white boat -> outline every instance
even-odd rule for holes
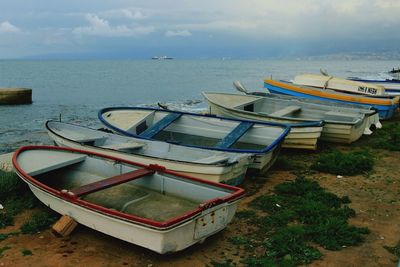
[[[57,145],[79,149],[105,154],[144,164],[156,164],[161,165],[170,170],[184,174],[194,176],[206,180],[216,182],[222,182],[234,185],[238,185],[243,181],[248,167],[252,158],[252,154],[223,152],[197,148],[186,147],[158,141],[148,140],[118,135],[85,127],[62,122],[52,121],[48,121],[45,125],[47,132]]]
[[[341,109],[302,102],[296,99],[286,99],[267,96],[242,95],[226,93],[202,92],[209,103],[211,113],[226,116],[243,118],[262,121],[279,121],[283,123],[292,123],[292,126],[296,123],[318,121],[322,120],[325,122],[322,133],[321,139],[327,141],[341,143],[351,143],[357,140],[364,134],[371,134],[370,128],[370,120],[364,113],[353,110],[341,110]],[[373,110],[370,114],[377,114]]]
[[[307,98],[281,94],[277,94],[269,92],[269,90],[265,88],[262,92],[250,92],[238,81],[233,81],[233,87],[237,90],[247,95],[261,96],[265,97],[272,98],[294,101],[299,101],[305,103],[311,107],[316,110],[340,110],[341,112],[356,113],[360,113],[365,114],[368,118],[368,122],[366,126],[365,134],[367,135],[371,133],[370,128],[374,127],[379,129],[383,127],[379,119],[379,114],[376,109],[371,106],[365,106],[342,102],[338,102]]]
[[[385,88],[382,86],[368,83],[349,80],[335,77],[316,74],[304,74],[295,76],[293,83],[297,85],[311,86],[319,88],[336,90],[341,91],[359,94],[377,96],[386,96]]]
[[[254,169],[260,172],[266,171],[276,159],[280,146],[291,127],[279,124],[248,121],[233,119],[221,118],[214,116],[175,111],[151,108],[135,107],[112,107],[100,110],[98,116],[101,122],[111,130],[123,135],[135,137],[143,139],[163,141],[183,146],[194,147],[226,152],[253,154],[255,156],[249,166],[249,169]]]
[[[214,183],[175,173],[157,165],[143,165],[106,155],[67,148],[36,146],[18,148],[13,157],[13,164],[17,174],[30,188],[35,196],[47,206],[62,215],[68,215],[79,223],[103,233],[134,244],[144,247],[162,254],[182,250],[196,243],[204,241],[207,237],[224,229],[234,216],[239,201],[244,195],[243,189],[222,184]]]

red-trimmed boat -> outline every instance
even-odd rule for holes
[[[207,237],[225,228],[232,219],[235,213],[238,201],[244,196],[244,190],[233,186],[210,182],[176,173],[157,165],[145,165],[102,154],[69,148],[63,148],[48,146],[28,146],[19,148],[15,153],[13,159],[13,164],[17,174],[30,188],[37,198],[52,209],[61,214],[70,216],[79,223],[101,232],[160,253],[175,252],[186,248],[196,243],[204,241]]]

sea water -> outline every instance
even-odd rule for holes
[[[289,80],[299,73],[318,73],[320,68],[327,69],[330,74],[343,77],[356,76],[367,78],[388,78],[386,71],[399,66],[399,61],[365,61],[361,60],[347,61],[314,60],[308,61],[300,60],[182,60],[61,60],[0,60],[0,87],[25,87],[33,89],[33,101],[32,105],[8,106],[0,106],[0,153],[14,150],[21,145],[34,144],[52,144],[44,129],[45,120],[60,120],[93,127],[101,127],[96,115],[99,109],[110,106],[157,106],[158,101],[174,108],[197,112],[207,107],[201,96],[201,91],[235,92],[231,85],[234,80],[239,80],[250,90],[262,90],[264,78],[284,79]]]

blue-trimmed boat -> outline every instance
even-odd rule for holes
[[[390,95],[399,96],[400,94],[400,80],[398,79],[364,79],[356,77],[350,77],[347,79],[354,81],[369,83],[370,83],[383,86],[385,88],[385,92]]]
[[[191,147],[230,152],[254,154],[254,159],[250,164],[249,168],[263,172],[267,170],[275,160],[282,142],[290,130],[290,126],[274,123],[257,122],[246,120],[242,120],[223,118],[211,115],[206,115],[176,111],[139,107],[109,107],[99,111],[98,116],[101,122],[108,128],[117,133],[127,136],[151,140],[163,141],[168,143]]]
[[[298,97],[316,99],[328,101],[341,102],[373,107],[378,111],[380,119],[389,119],[393,116],[395,111],[399,106],[399,96],[386,96],[382,97],[378,96],[370,96],[339,92],[334,90],[306,86],[302,86],[283,81],[278,81],[270,79],[266,79],[264,82],[264,88],[273,93],[289,95]]]

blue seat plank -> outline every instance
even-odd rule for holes
[[[171,113],[166,116],[150,127],[140,134],[139,136],[145,138],[152,138],[157,134],[164,129],[169,125],[180,117],[181,117],[182,114],[180,113]]]
[[[242,122],[237,126],[227,135],[215,146],[218,148],[228,148],[230,147],[240,139],[254,124],[249,122]]]

